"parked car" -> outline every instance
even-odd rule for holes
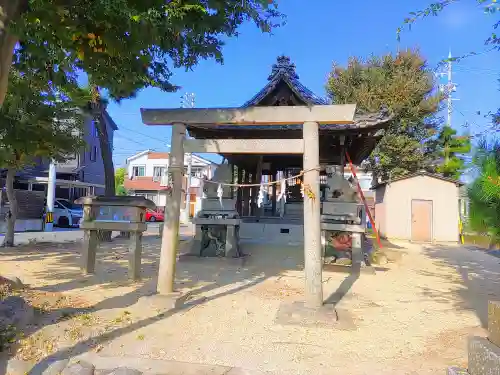
[[[53,218],[54,225],[61,227],[71,227],[78,226],[83,215],[83,207],[70,201],[71,200],[66,199],[57,198],[54,203],[54,207]]]
[[[146,221],[150,222],[163,221],[164,221],[164,214],[151,210],[147,210],[146,213]]]

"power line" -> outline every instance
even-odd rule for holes
[[[459,73],[466,73],[483,76],[496,77],[500,78],[500,70],[499,72],[487,71],[480,71],[469,68],[461,67],[457,66],[456,68],[457,68]]]
[[[122,126],[120,126],[120,129],[124,128],[123,129],[126,131],[133,132],[131,133],[137,134],[142,136],[168,145],[168,141],[167,141],[164,139],[157,138],[147,134]]]
[[[114,136],[121,138],[122,138],[129,141],[137,144],[143,146],[143,143],[141,143],[137,141],[127,137],[120,134],[115,134]]]

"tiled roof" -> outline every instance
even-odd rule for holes
[[[436,179],[455,184],[458,186],[462,186],[465,184],[464,183],[458,180],[450,178],[448,178],[438,174],[432,173],[425,171],[420,171],[418,172],[399,177],[391,180],[378,183],[372,188],[375,189],[381,186],[395,182],[420,176],[424,176]]]
[[[133,179],[125,179],[124,184],[125,189],[130,190],[156,191],[161,190],[168,190],[168,187],[164,186],[160,186],[160,181],[153,181],[152,177],[137,177]]]
[[[169,157],[169,153],[167,152],[151,152],[149,153],[148,154],[148,159],[168,159]]]
[[[242,106],[244,108],[258,105],[277,87],[280,82],[285,82],[295,95],[307,105],[326,105],[330,104],[328,100],[315,94],[301,83],[295,69],[295,64],[291,62],[289,57],[281,55],[277,58],[277,62],[273,65],[271,74],[268,78],[268,84]],[[339,130],[358,129],[375,126],[379,124],[387,123],[392,117],[386,109],[383,107],[379,113],[367,114],[356,114],[353,124],[321,124],[319,129],[334,130]],[[284,125],[253,125],[249,126],[241,125],[218,125],[216,129],[231,129],[272,130],[298,130],[302,129],[302,125],[282,124]]]
[[[166,186],[160,186],[160,182],[154,181],[152,177],[136,177],[133,179],[125,179],[124,184],[125,189],[129,190],[140,191],[165,191],[170,189]],[[199,188],[200,187],[190,187],[190,194],[196,194]],[[183,185],[183,190],[184,192],[186,182],[184,178]]]
[[[277,62],[273,65],[271,74],[268,78],[269,83],[252,98],[245,103],[242,107],[246,107],[258,105],[263,99],[275,89],[280,82],[285,82],[296,95],[308,105],[323,105],[328,104],[328,101],[324,98],[319,97],[306,87],[299,81],[299,77],[295,70],[295,64],[291,62],[289,57],[281,55],[277,58]]]

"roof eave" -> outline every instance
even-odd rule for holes
[[[433,178],[441,180],[447,182],[452,183],[460,187],[465,185],[464,183],[458,180],[453,179],[442,176],[436,174],[424,172],[416,172],[418,173],[414,173],[399,177],[389,181],[384,181],[380,183],[375,184],[371,189],[374,190],[378,188],[392,183],[401,181],[412,178],[421,176]]]

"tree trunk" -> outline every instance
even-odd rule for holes
[[[18,18],[21,14],[27,10],[28,6],[28,0],[0,0],[0,109],[4,101],[7,91],[9,74],[12,63],[14,48],[18,40],[18,37],[8,32],[7,28],[10,22]]]
[[[6,247],[14,247],[15,222],[16,222],[18,208],[14,190],[14,182],[16,170],[12,168],[7,169],[6,188],[6,192],[9,202],[9,211],[6,218],[7,220],[7,229],[5,235],[3,246]]]
[[[115,196],[115,188],[114,167],[112,157],[112,151],[110,146],[106,123],[104,120],[102,113],[102,109],[100,109],[99,115],[96,119],[96,125],[98,129],[99,136],[99,140],[101,152],[101,156],[103,163],[104,168],[105,186],[105,196]],[[99,237],[102,242],[110,242],[112,233],[111,231],[100,231]]]
[[[491,234],[488,248],[490,250],[494,250],[496,249],[497,241],[498,238],[497,237],[495,234]]]
[[[99,133],[99,139],[101,151],[101,157],[103,161],[104,168],[105,184],[105,196],[115,196],[115,190],[114,167],[112,157],[112,151],[110,146],[108,134],[106,124],[101,115],[98,121],[97,120],[97,125]]]

